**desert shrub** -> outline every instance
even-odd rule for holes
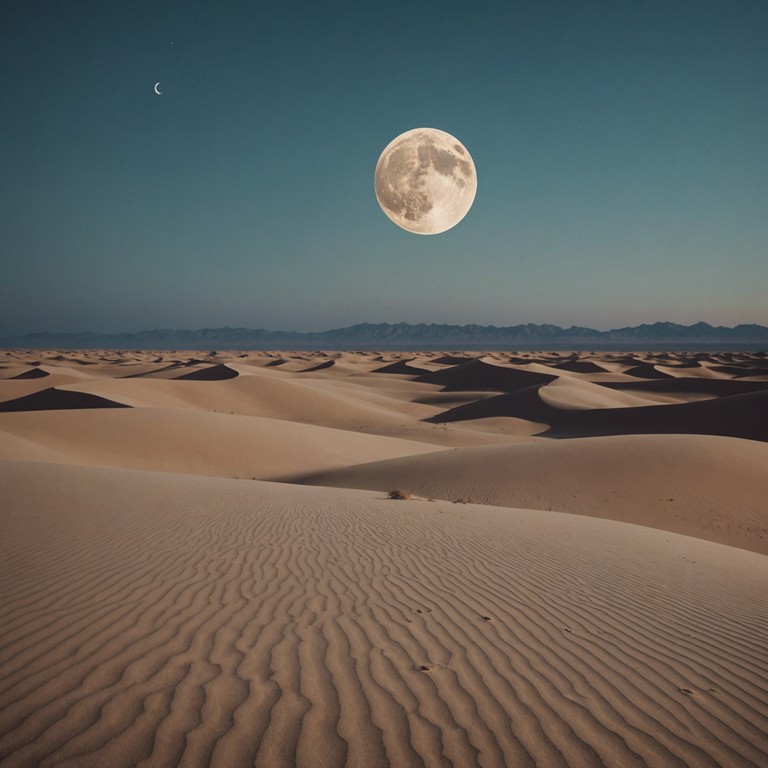
[[[396,489],[388,491],[387,498],[392,499],[402,500],[406,500],[411,498],[411,494],[407,490],[399,489]]]

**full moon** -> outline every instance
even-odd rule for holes
[[[475,165],[466,148],[452,135],[434,128],[417,128],[397,136],[382,152],[375,170],[375,193],[382,210],[396,225],[412,233],[428,235],[441,233],[455,226],[466,216],[474,201],[477,185]]]

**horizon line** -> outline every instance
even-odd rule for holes
[[[478,322],[462,323],[455,323],[428,321],[411,322],[403,321],[394,322],[386,321],[373,322],[369,321],[356,322],[346,325],[310,331],[269,328],[261,326],[227,325],[211,325],[194,328],[186,328],[170,326],[145,327],[138,330],[104,331],[87,330],[67,331],[44,330],[5,334],[1,338],[17,338],[40,335],[102,335],[106,336],[127,335],[164,331],[183,332],[198,332],[212,330],[229,330],[262,331],[273,333],[320,334],[362,326],[407,326],[411,327],[428,326],[466,328],[489,328],[498,329],[517,328],[527,326],[557,328],[563,330],[577,329],[602,333],[663,325],[670,325],[688,329],[701,325],[705,325],[711,328],[732,330],[745,326],[768,327],[759,322],[741,322],[734,325],[716,325],[704,320],[698,320],[689,324],[668,320],[657,320],[650,322],[643,322],[633,325],[616,326],[604,329],[572,323],[571,325],[562,325],[546,322],[537,323],[531,322],[519,322],[512,325],[499,325],[492,323],[483,324]]]

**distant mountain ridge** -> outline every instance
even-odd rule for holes
[[[768,327],[756,324],[741,324],[732,328],[700,322],[687,326],[668,321],[603,331],[579,326],[564,328],[549,324],[523,324],[504,327],[475,325],[365,323],[319,332],[296,332],[224,327],[193,330],[159,329],[112,334],[84,333],[33,333],[20,336],[0,338],[0,348],[137,349],[179,350],[208,349],[425,349],[571,348],[625,346],[632,345],[659,348],[702,346],[743,347],[751,345],[758,349],[768,349]]]

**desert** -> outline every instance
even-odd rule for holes
[[[14,2],[3,6],[0,243],[0,768],[768,768],[768,93],[768,1],[590,2],[222,2]]]
[[[764,766],[768,758],[768,356],[762,352],[154,351],[0,350],[0,766]]]

